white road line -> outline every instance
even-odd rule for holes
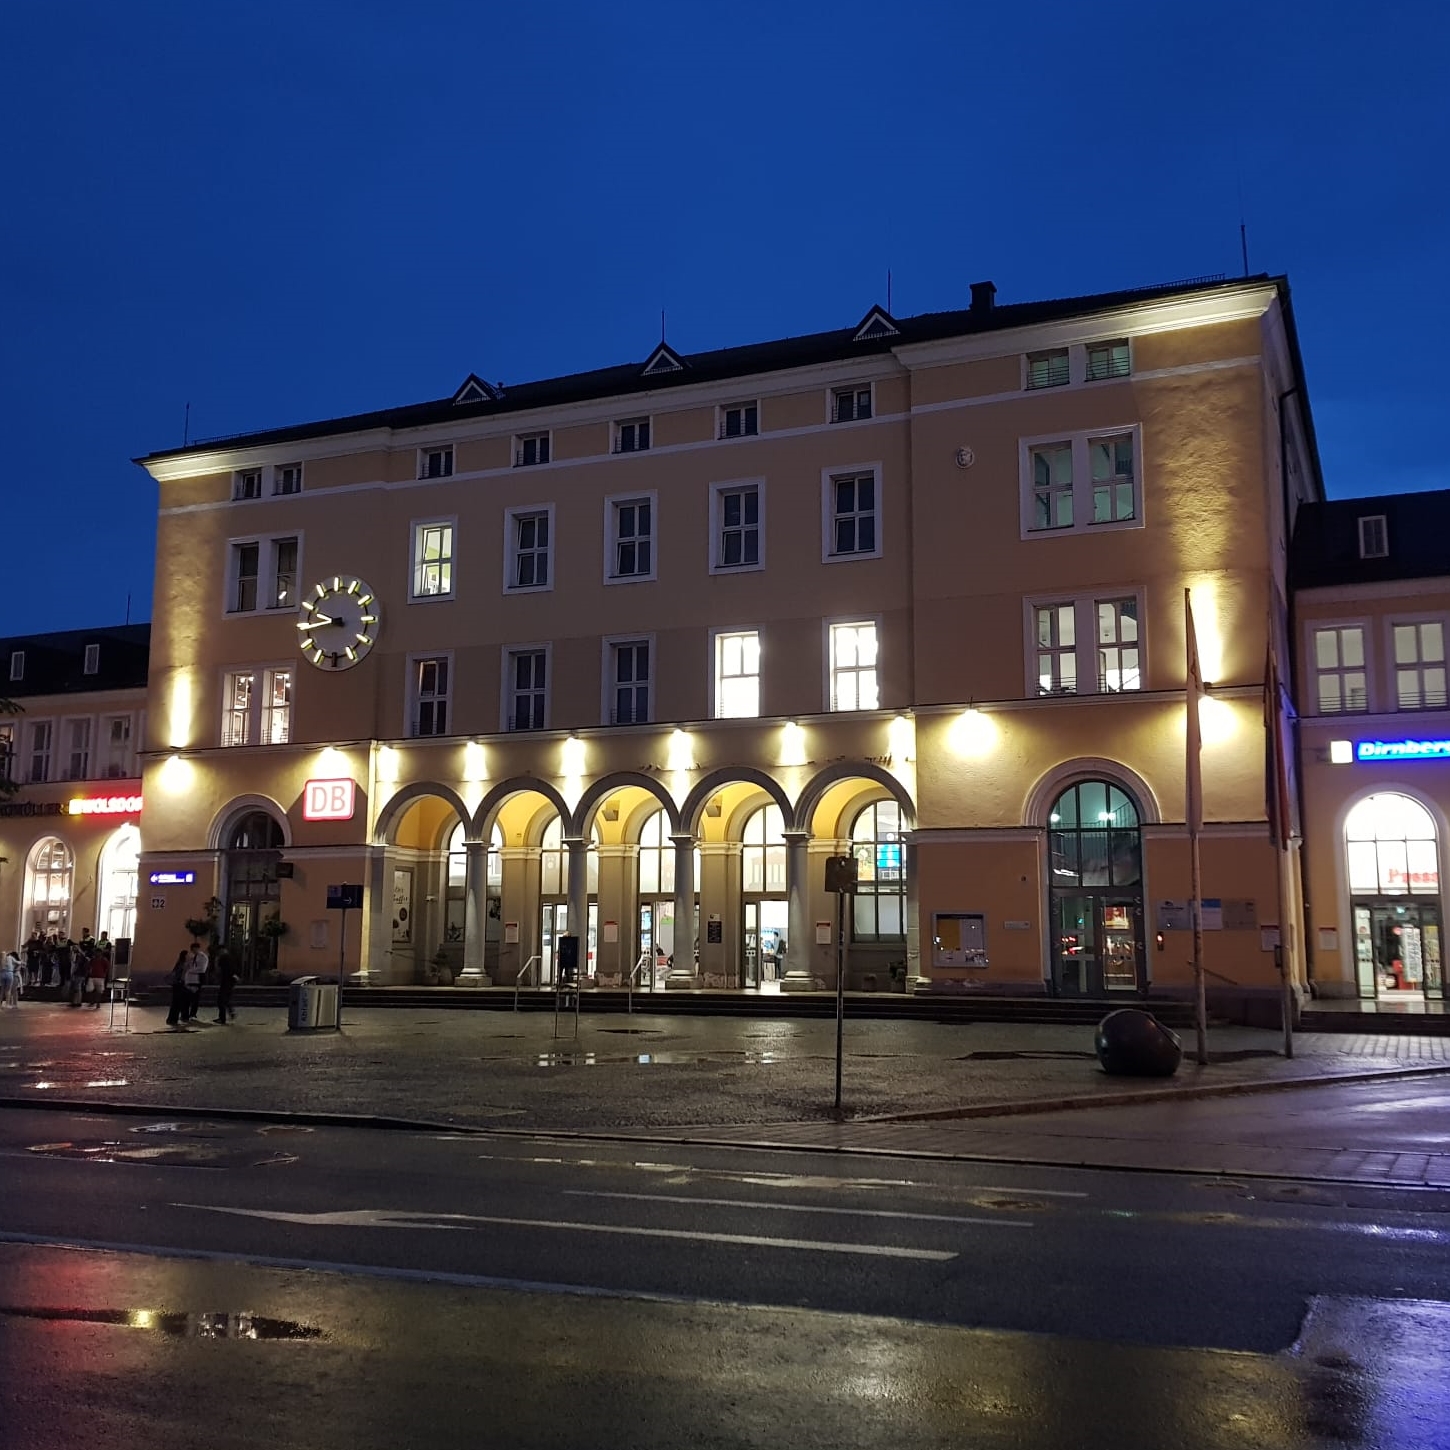
[[[310,1226],[334,1226],[463,1229],[474,1224],[681,1240],[696,1242],[938,1262],[947,1262],[958,1256],[953,1252],[882,1245],[859,1244],[605,1224],[460,1214],[434,1214],[401,1210],[348,1210],[318,1213],[292,1213],[275,1210],[259,1210],[220,1205],[175,1203],[170,1206],[190,1210],[201,1210]]]
[[[948,1224],[1030,1229],[1035,1226],[1028,1222],[998,1218],[955,1216],[876,1209],[792,1204],[764,1201],[701,1197],[689,1195],[654,1194],[576,1190],[563,1190],[564,1196],[574,1196],[643,1202],[660,1202],[810,1214],[825,1214]]]

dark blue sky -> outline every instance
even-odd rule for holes
[[[195,439],[448,395],[470,370],[507,383],[647,356],[667,308],[669,341],[684,352],[847,325],[884,297],[888,267],[899,315],[966,305],[970,281],[991,277],[1007,302],[1240,271],[1239,207],[1248,221],[1251,268],[1290,274],[1329,489],[1335,495],[1450,486],[1443,427],[1450,279],[1446,263],[1450,21],[1438,0],[1348,7],[1307,0],[1210,7],[1050,0],[998,6],[912,3],[425,3],[251,0],[243,4],[11,0],[0,45],[4,224],[0,228],[0,385],[5,424],[0,634],[107,623],[150,615],[155,488],[130,457],[180,443],[186,403]]]

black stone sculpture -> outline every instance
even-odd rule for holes
[[[1099,1023],[1095,1037],[1096,1054],[1104,1072],[1113,1075],[1168,1077],[1175,1073],[1182,1059],[1181,1039],[1148,1012],[1137,1009],[1120,1009],[1110,1013]]]

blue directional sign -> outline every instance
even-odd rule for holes
[[[327,909],[361,909],[363,902],[363,886],[358,884],[327,885]]]

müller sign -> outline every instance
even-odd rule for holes
[[[1424,740],[1407,739],[1395,741],[1370,740],[1356,742],[1356,759],[1360,761],[1450,759],[1450,739]]]

